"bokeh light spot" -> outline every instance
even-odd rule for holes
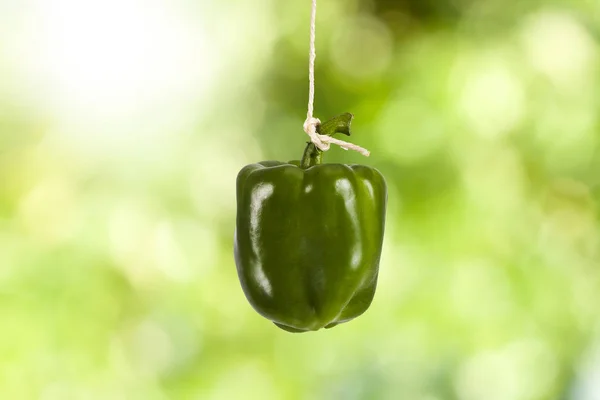
[[[331,61],[334,67],[344,74],[353,78],[366,79],[378,76],[384,72],[390,65],[394,43],[390,31],[384,23],[372,16],[366,15],[361,15],[343,22],[332,36],[331,43]]]
[[[561,85],[585,82],[586,73],[597,59],[597,55],[593,39],[584,27],[569,13],[546,10],[530,16],[524,25],[522,33],[522,39],[528,62],[537,70],[546,75],[556,83]]]
[[[492,57],[488,59],[474,59],[467,63],[459,62],[460,68],[454,72],[461,76],[456,78],[461,81],[462,88],[458,104],[467,124],[476,134],[486,137],[494,138],[510,132],[520,123],[525,111],[525,97],[521,83],[515,74],[497,57]]]

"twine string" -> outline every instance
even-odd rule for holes
[[[315,74],[316,46],[315,47],[316,37],[316,22],[317,0],[312,0],[310,35],[309,64],[309,94],[307,118],[304,123],[303,127],[306,134],[310,137],[311,141],[316,147],[322,151],[328,151],[331,143],[339,146],[343,149],[356,151],[363,155],[368,157],[371,152],[357,145],[337,139],[331,137],[326,135],[321,135],[317,133],[317,127],[321,122],[318,118],[314,118],[313,114],[314,112]]]

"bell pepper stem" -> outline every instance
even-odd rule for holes
[[[351,123],[354,115],[350,113],[345,113],[332,118],[316,126],[317,133],[321,135],[333,136],[337,133],[341,133],[350,137],[351,131]],[[323,152],[317,148],[315,144],[309,141],[305,149],[300,165],[301,168],[306,169],[322,163],[322,156]]]
[[[318,165],[322,163],[322,151],[318,149],[314,143],[309,142],[305,148],[303,156],[300,165],[301,169],[306,169],[311,167],[315,165]]]
[[[354,116],[350,113],[343,113],[328,120],[317,126],[317,133],[324,135],[331,136],[337,133],[341,133],[350,137],[351,133],[351,123]]]

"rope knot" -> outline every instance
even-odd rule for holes
[[[317,118],[312,117],[308,116],[303,125],[304,130],[309,137],[311,141],[319,150],[323,151],[327,151],[330,147],[329,143],[324,142],[321,138],[322,136],[317,133],[317,126],[322,122]]]

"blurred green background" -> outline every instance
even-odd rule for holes
[[[278,329],[250,309],[238,282],[232,255],[236,174],[244,165],[257,161],[299,159],[306,140],[302,127],[306,114],[309,1],[257,0],[0,0],[0,399],[67,399],[361,399],[456,400],[600,399],[600,237],[597,205],[600,195],[600,3],[596,0],[507,1],[501,0],[319,0],[317,31],[316,116],[325,119],[345,111],[355,113],[352,141],[372,151],[370,159],[335,147],[325,155],[327,162],[365,163],[382,171],[389,183],[389,209],[378,291],[370,310],[360,318],[331,330],[293,335]]]

